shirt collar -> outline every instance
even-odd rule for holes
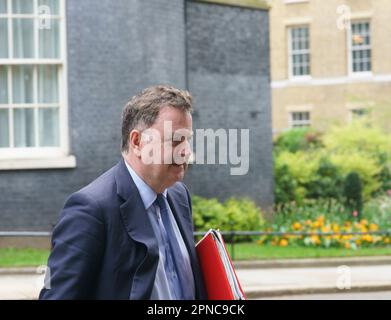
[[[147,211],[150,207],[155,201],[157,197],[157,193],[139,176],[127,162],[128,161],[124,161],[129,172],[139,192],[145,208]],[[162,194],[163,194],[166,199],[167,197],[167,189],[165,189]]]

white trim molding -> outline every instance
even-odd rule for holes
[[[293,79],[272,81],[270,86],[274,89],[279,89],[288,87],[305,86],[303,87],[317,86],[340,85],[348,84],[361,83],[378,83],[391,82],[391,74],[385,74],[375,75],[371,73],[366,74],[356,75],[342,77],[328,78],[317,78],[299,79]]]
[[[374,12],[372,11],[363,11],[361,12],[351,12],[351,19],[354,20],[359,20],[364,19],[362,20],[370,19],[374,14]]]
[[[32,159],[5,159],[7,160],[1,159],[0,162],[0,171],[26,170],[34,170],[65,169],[71,169],[76,168],[76,158],[73,156],[66,156],[68,157],[56,158]]]
[[[284,22],[285,26],[289,27],[290,26],[294,27],[296,26],[305,25],[309,25],[313,22],[313,18],[309,16],[305,16],[301,17],[294,17],[285,19]]]
[[[313,110],[313,105],[292,105],[290,106],[286,106],[286,111],[291,112],[309,112]]]
[[[294,4],[303,3],[307,3],[310,1],[308,0],[284,0],[284,4]]]

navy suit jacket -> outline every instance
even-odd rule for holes
[[[48,269],[46,281],[50,279],[50,289],[42,289],[39,299],[149,299],[152,291],[159,258],[158,243],[137,188],[132,179],[123,160],[83,189],[71,195],[67,200],[58,222],[53,231],[52,240],[52,250],[48,262]],[[196,299],[206,299],[205,289],[194,245],[191,202],[188,190],[183,183],[178,182],[168,189],[167,198],[180,230],[185,244],[188,250],[193,271],[196,291]]]

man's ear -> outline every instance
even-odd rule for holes
[[[135,129],[131,131],[129,135],[129,145],[131,150],[137,157],[141,157],[141,132]]]

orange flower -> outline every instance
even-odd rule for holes
[[[281,239],[279,245],[282,247],[286,247],[288,244],[288,240],[284,239]]]
[[[331,231],[330,230],[329,226],[324,226],[323,228],[322,226],[322,231],[323,233],[327,233]]]

